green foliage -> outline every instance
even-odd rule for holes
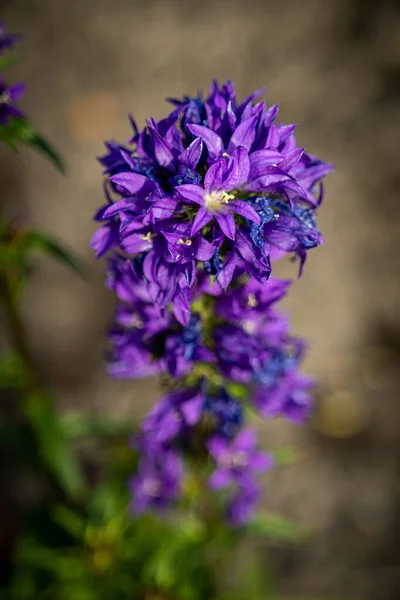
[[[86,486],[79,464],[64,434],[51,399],[46,394],[34,393],[28,396],[25,402],[24,411],[35,434],[38,442],[39,452],[44,463],[53,473],[61,487],[69,497],[75,500],[83,496]]]
[[[281,542],[298,542],[303,540],[307,535],[307,530],[303,525],[289,519],[280,514],[266,511],[263,512],[259,511],[246,527],[247,531],[256,535]]]
[[[75,412],[71,411],[59,416],[60,424],[66,437],[71,441],[96,437],[117,438],[122,436],[125,438],[137,427],[134,423],[123,421],[116,419],[111,416],[103,417],[93,416],[80,412]]]
[[[17,56],[15,52],[8,51],[8,52],[2,55],[0,55],[0,70],[2,70],[15,63]]]
[[[25,366],[20,356],[13,352],[9,352],[0,356],[0,389],[17,389],[25,386],[27,382]]]
[[[29,122],[25,118],[19,117],[15,117],[9,119],[6,125],[0,125],[0,141],[7,145],[15,151],[20,143],[29,145],[49,159],[53,164],[61,173],[65,173],[65,167],[63,161],[59,155],[45,138],[39,134]]]
[[[84,268],[80,260],[56,241],[46,234],[42,232],[30,231],[23,235],[18,247],[20,259],[23,260],[33,251],[37,250],[61,262],[66,266],[79,275],[83,275],[84,271]]]

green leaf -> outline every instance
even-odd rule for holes
[[[84,536],[85,530],[85,522],[81,515],[77,513],[69,508],[63,505],[59,505],[55,507],[52,513],[53,520],[72,536],[78,540],[82,540]]]
[[[77,258],[60,244],[44,233],[32,231],[27,233],[26,233],[21,242],[22,250],[24,254],[31,250],[39,250],[50,256],[51,256],[58,260],[75,272],[80,275],[84,275],[84,267],[80,260]]]
[[[307,537],[307,530],[305,526],[295,521],[290,520],[284,516],[277,513],[270,512],[261,512],[254,516],[250,523],[246,527],[248,531],[276,540],[290,542],[300,541]]]
[[[0,126],[0,139],[11,147],[15,149],[17,148],[17,142],[25,143],[33,147],[38,151],[43,154],[55,165],[57,169],[64,173],[65,171],[64,163],[59,155],[46,139],[41,136],[26,119],[20,117],[9,119],[6,125]]]
[[[61,487],[72,499],[77,500],[81,498],[84,494],[86,487],[85,481],[78,461],[71,450],[65,437],[56,412],[53,407],[51,399],[44,395],[35,394],[30,396],[25,407],[25,412],[35,433],[37,438],[42,459],[49,469],[56,477]]]
[[[17,54],[13,52],[8,52],[0,56],[0,70],[2,70],[16,62]]]
[[[18,355],[10,352],[0,357],[0,388],[23,388],[28,380],[28,375],[25,369],[24,363]]]
[[[292,465],[298,462],[302,459],[302,455],[300,451],[296,448],[292,447],[282,447],[280,448],[268,448],[268,451],[273,457],[277,466],[279,467]]]
[[[45,155],[56,167],[62,174],[65,174],[65,166],[63,161],[60,156],[46,139],[36,132],[32,130],[30,134],[24,140],[27,144],[31,145],[38,151]]]
[[[86,414],[79,412],[70,412],[60,415],[60,423],[66,437],[70,440],[76,440],[91,437],[114,437],[125,436],[131,433],[137,429],[137,425],[126,421],[122,422],[113,418],[103,418]]]

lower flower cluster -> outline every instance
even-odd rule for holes
[[[251,407],[264,417],[282,416],[294,421],[302,421],[308,416],[312,403],[309,392],[313,379],[299,373],[298,368],[305,349],[304,341],[290,336],[287,319],[275,309],[275,303],[286,295],[290,281],[272,279],[263,285],[243,275],[227,293],[211,282],[209,276],[204,273],[194,299],[192,314],[188,326],[183,326],[170,310],[161,310],[153,304],[143,281],[141,256],[133,260],[116,255],[110,259],[107,283],[120,300],[110,334],[111,348],[108,368],[111,375],[124,378],[133,378],[156,374],[167,374],[173,389],[157,403],[143,423],[136,445],[140,453],[138,473],[131,481],[133,511],[139,512],[151,508],[165,508],[174,504],[185,494],[185,481],[190,478],[193,464],[200,456],[207,471],[210,490],[224,490],[225,510],[231,522],[240,524],[248,518],[258,501],[260,490],[255,478],[256,473],[270,468],[273,462],[271,456],[258,450],[255,431],[245,426],[244,411]]]

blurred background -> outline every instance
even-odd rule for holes
[[[12,77],[28,85],[22,106],[67,160],[68,176],[64,179],[36,155],[25,149],[16,157],[6,149],[0,149],[1,201],[10,217],[48,231],[80,255],[88,266],[88,278],[80,281],[58,264],[40,260],[24,299],[23,311],[42,378],[60,401],[60,407],[137,418],[159,395],[154,381],[114,382],[104,374],[105,330],[112,316],[113,298],[104,288],[104,262],[95,263],[89,244],[95,228],[91,216],[103,202],[101,169],[94,158],[102,153],[104,139],[126,140],[130,135],[129,112],[143,125],[145,116],[162,117],[168,109],[163,99],[208,90],[212,78],[234,80],[240,98],[265,85],[267,104],[279,103],[281,121],[298,124],[297,140],[310,152],[336,165],[336,171],[327,178],[325,201],[319,213],[319,224],[327,243],[311,253],[304,277],[296,283],[285,306],[292,317],[294,332],[311,342],[305,370],[318,377],[317,412],[309,428],[298,428],[276,421],[259,425],[263,444],[298,448],[297,462],[265,478],[265,504],[305,523],[312,533],[307,543],[270,549],[281,593],[390,600],[400,598],[400,280],[399,126],[400,122],[400,4],[394,0],[283,0],[227,0],[194,2],[190,0],[0,0],[0,16],[10,29],[24,36]],[[293,267],[279,266],[282,274],[294,273]]]

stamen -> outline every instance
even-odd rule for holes
[[[193,245],[192,244],[192,240],[191,239],[187,239],[181,238],[178,240],[178,244],[189,246]]]
[[[247,303],[249,307],[256,307],[258,304],[258,302],[254,294],[252,293],[251,293],[248,295],[248,299]]]
[[[217,192],[219,191],[210,191],[212,192],[207,192],[204,196],[206,207],[210,212],[219,212],[224,204],[226,204],[231,200],[233,200],[235,196],[225,191]]]
[[[144,240],[150,242],[153,236],[154,235],[150,232],[149,232],[145,235],[142,234],[140,237]]]

